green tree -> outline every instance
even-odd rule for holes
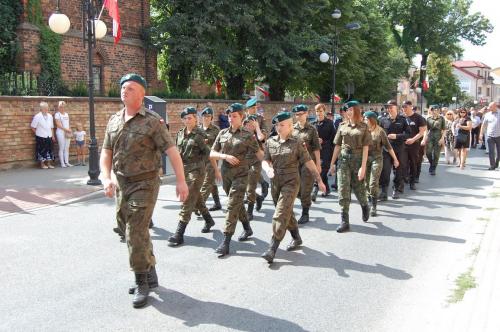
[[[452,71],[452,59],[448,56],[444,56],[430,55],[428,63],[428,72],[429,80],[431,83],[429,89],[425,94],[427,99],[430,104],[448,104],[452,102],[452,97],[460,95],[460,88],[457,80]]]
[[[16,0],[0,0],[0,21],[2,24],[2,28],[0,31],[0,74],[15,71],[16,67],[16,63],[15,62],[18,49],[16,30],[19,23],[19,19],[22,12],[22,6],[20,1]]]

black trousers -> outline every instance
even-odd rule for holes
[[[471,134],[471,147],[474,148],[477,146],[479,139],[480,130],[480,126],[477,127],[472,129]]]
[[[421,152],[420,149],[420,143],[418,142],[411,145],[407,145],[406,148],[406,157],[408,167],[405,169],[408,169],[408,176],[410,184],[414,184],[415,183],[415,179],[418,178],[419,157]]]
[[[390,182],[391,172],[392,170],[394,173],[394,177],[393,182],[395,188],[400,188],[403,184],[403,171],[406,167],[406,147],[403,145],[393,147],[395,153],[398,160],[400,164],[398,168],[394,168],[393,163],[393,159],[387,151],[383,150],[383,166],[382,171],[379,182],[383,189],[387,188]]]
[[[330,191],[330,187],[328,181],[328,174],[333,154],[333,147],[331,148],[327,148],[323,147],[320,152],[321,166],[321,176],[322,180],[326,187],[328,192]]]

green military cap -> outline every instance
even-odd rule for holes
[[[258,118],[257,115],[253,114],[252,115],[248,115],[244,120],[243,123],[245,124],[249,122],[250,121],[257,121]]]
[[[307,106],[303,104],[298,104],[300,105],[296,105],[292,108],[292,112],[295,113],[302,112],[306,112],[308,111],[308,107]]]
[[[234,103],[230,105],[226,111],[226,113],[230,113],[239,112],[244,110],[244,105],[243,105],[240,103]]]
[[[208,107],[206,107],[202,110],[201,114],[202,116],[207,115],[211,115],[212,117],[214,113],[212,108]]]
[[[344,111],[343,112],[347,111],[347,105],[344,104],[343,106],[342,104],[342,108],[341,106],[340,111]]]
[[[258,100],[257,97],[252,97],[254,98],[251,98],[247,101],[245,106],[248,107],[246,108],[252,107],[256,105]]]
[[[439,105],[431,105],[430,108],[432,110],[439,110],[440,109]]]
[[[358,106],[360,103],[357,101],[355,100],[351,100],[349,101],[345,104],[347,108],[352,108],[350,107]]]
[[[197,113],[197,112],[196,108],[192,107],[185,107],[181,113],[181,119],[183,119],[186,115],[191,114],[196,115]]]
[[[283,111],[278,113],[273,117],[272,122],[272,124],[275,124],[291,118],[292,116],[293,115],[289,112],[287,111]]]
[[[147,87],[147,84],[145,79],[141,76],[137,74],[133,73],[131,73],[124,75],[120,80],[120,86],[122,86],[125,82],[129,81],[133,81],[141,85],[145,88]]]
[[[376,113],[373,111],[368,111],[363,114],[363,116],[366,118],[370,118],[377,119],[378,117],[377,113]]]

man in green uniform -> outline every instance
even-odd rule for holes
[[[272,198],[276,208],[273,217],[272,228],[273,226],[273,234],[269,248],[266,252],[261,255],[269,263],[273,262],[278,247],[285,235],[287,230],[292,234],[292,242],[288,245],[287,250],[295,250],[303,243],[299,233],[298,225],[293,212],[294,201],[298,194],[300,182],[299,175],[300,166],[303,165],[308,168],[309,172],[318,183],[318,185],[322,192],[326,192],[326,188],[322,180],[316,164],[311,160],[310,155],[299,137],[293,135],[293,125],[290,112],[280,112],[273,119],[278,135],[273,136],[266,141],[263,168],[272,182],[271,189]]]
[[[223,188],[228,197],[227,213],[224,231],[224,238],[222,242],[215,251],[220,257],[228,255],[231,238],[234,233],[238,219],[242,222],[244,230],[238,239],[239,241],[243,241],[253,234],[244,206],[243,201],[248,181],[248,161],[247,156],[251,153],[257,154],[257,158],[262,159],[263,153],[259,148],[257,141],[254,135],[243,128],[244,106],[238,103],[234,103],[228,109],[228,115],[230,127],[220,131],[212,147],[210,154],[211,163],[215,171],[216,179],[223,182]],[[221,159],[223,160],[220,171],[216,162]]]
[[[308,109],[306,105],[301,104],[293,107],[292,110],[297,120],[293,128],[293,136],[301,139],[316,167],[319,173],[321,172],[320,149],[319,137],[316,128],[307,121]],[[312,194],[314,183],[314,177],[305,164],[300,164],[300,187],[299,196],[301,201],[302,213],[298,223],[303,224],[309,222],[309,210],[312,203]]]
[[[362,219],[366,222],[369,218],[369,208],[367,200],[366,188],[363,181],[366,173],[366,166],[368,155],[368,148],[371,140],[367,125],[362,120],[359,102],[353,100],[346,103],[348,109],[346,113],[348,120],[342,123],[337,132],[334,140],[335,148],[331,163],[331,173],[335,168],[335,162],[339,157],[339,162],[337,174],[338,179],[339,204],[341,207],[341,223],[336,231],[341,233],[349,230],[349,210],[351,199],[351,192],[353,190],[362,208]]]
[[[179,245],[185,242],[183,236],[187,225],[190,221],[192,212],[196,209],[200,211],[205,223],[203,230],[208,229],[215,224],[209,212],[201,195],[200,190],[204,180],[206,164],[210,151],[205,141],[207,137],[204,131],[197,126],[197,110],[193,107],[187,107],[181,113],[181,118],[185,127],[179,130],[176,137],[176,146],[180,153],[184,167],[184,173],[189,191],[188,197],[181,207],[178,226],[176,231],[168,240],[169,246],[174,247]]]
[[[181,201],[185,201],[188,195],[188,189],[185,181],[182,161],[163,119],[159,115],[144,108],[143,101],[145,95],[146,81],[140,76],[136,74],[127,74],[120,79],[122,103],[126,106],[122,110],[111,117],[107,126],[100,158],[101,175],[104,187],[104,192],[107,197],[113,197],[117,188],[117,213],[126,225],[126,238],[129,251],[129,264],[135,275],[136,286],[134,292],[133,306],[137,308],[146,305],[150,288],[158,287],[158,281],[155,268],[155,259],[148,228],[157,198],[160,184],[159,171],[161,164],[161,152],[165,152],[169,157],[177,179],[177,195]],[[112,170],[115,176],[111,177]]]
[[[214,200],[214,206],[208,209],[211,211],[216,211],[222,208],[220,201],[218,189],[217,185],[215,181],[215,172],[210,162],[208,160],[206,168],[206,173],[201,189],[201,197],[205,203],[211,193]],[[201,113],[202,119],[202,123],[200,127],[205,133],[207,136],[206,142],[209,148],[212,146],[220,130],[217,126],[212,123],[214,111],[209,107],[205,107]],[[209,228],[204,228],[201,232],[208,232]]]
[[[430,163],[429,170],[430,175],[435,175],[441,151],[441,147],[444,143],[444,136],[446,128],[446,124],[444,118],[440,115],[438,106],[432,105],[429,110],[429,116],[426,121],[427,123],[427,129],[424,134],[424,137],[422,141],[421,145],[426,145],[426,156]]]

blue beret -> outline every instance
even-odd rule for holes
[[[283,111],[278,113],[273,117],[272,122],[274,124],[275,124],[291,118],[292,117],[291,113],[286,111]]]
[[[355,107],[353,106],[358,106],[360,103],[359,102],[355,100],[350,100],[352,101],[348,101],[345,105],[347,106],[347,108]]]
[[[254,97],[252,98],[247,101],[245,106],[248,107],[246,108],[252,107],[256,105],[258,100],[257,97]]]
[[[228,113],[239,112],[244,110],[244,105],[243,105],[240,103],[234,103],[229,106],[229,108],[225,111]]]
[[[145,88],[147,87],[147,84],[145,79],[141,76],[137,74],[133,73],[131,73],[124,75],[120,80],[120,86],[122,86],[125,82],[129,81],[133,81],[141,85]]]
[[[292,108],[292,112],[294,113],[301,112],[306,112],[308,111],[308,107],[307,106],[303,104],[298,104],[300,105],[296,105]]]
[[[212,108],[208,107],[205,107],[201,113],[202,117],[204,115],[212,115],[212,117],[214,113]]]
[[[376,113],[372,111],[368,111],[363,114],[363,116],[366,118],[370,118],[377,119],[378,117],[377,113]]]
[[[186,107],[181,113],[181,119],[185,117],[186,115],[191,114],[195,115],[197,114],[197,110],[193,107]]]

